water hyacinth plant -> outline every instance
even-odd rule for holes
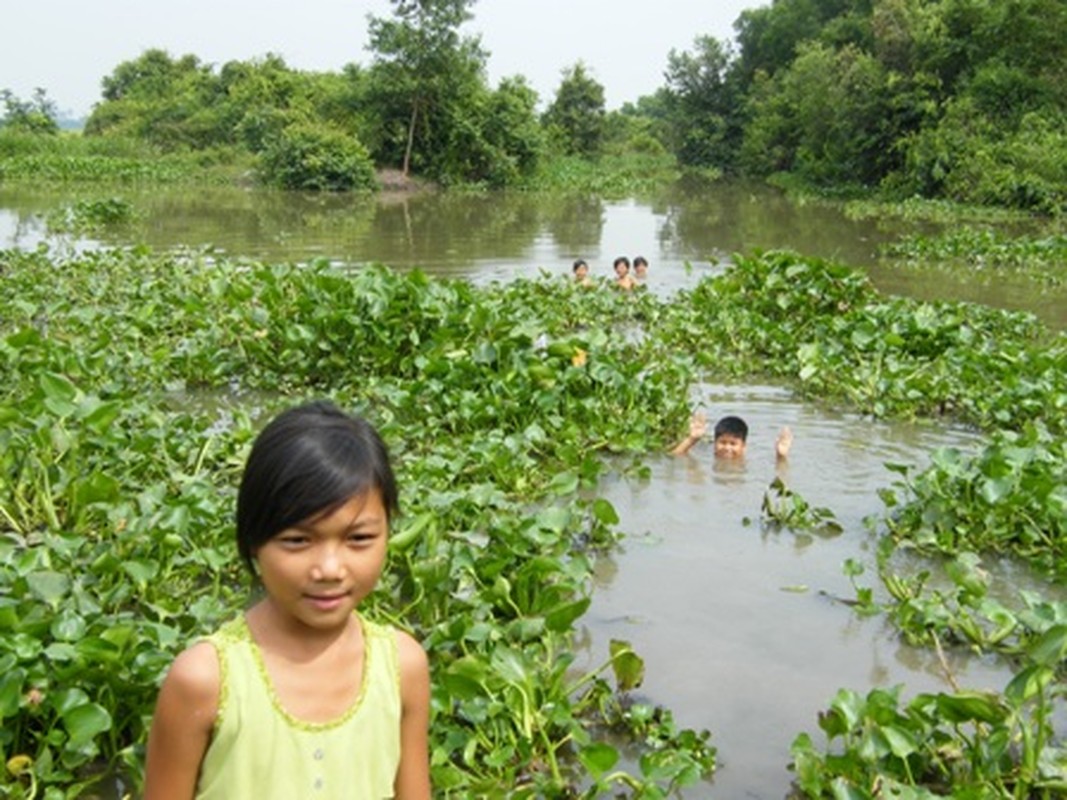
[[[0,749],[8,769],[0,784],[9,796],[74,797],[105,773],[138,780],[144,735],[160,675],[177,651],[239,609],[248,591],[233,551],[231,513],[235,480],[262,413],[311,396],[327,396],[372,418],[394,453],[403,494],[386,576],[368,611],[410,629],[427,646],[433,667],[432,779],[443,796],[664,796],[709,776],[717,760],[707,733],[678,729],[668,711],[635,699],[641,659],[625,641],[614,644],[605,663],[585,672],[576,669],[574,629],[590,602],[593,564],[622,534],[614,507],[593,494],[607,454],[662,452],[687,414],[687,388],[710,372],[785,382],[803,395],[878,415],[938,415],[987,430],[993,450],[977,461],[942,462],[896,488],[891,543],[908,539],[952,549],[991,547],[973,531],[992,513],[1000,529],[1019,529],[1012,508],[1035,519],[1022,538],[996,534],[1000,549],[1013,552],[1062,533],[1050,525],[1062,496],[1054,487],[1040,497],[1046,516],[1020,495],[1057,481],[1063,469],[1064,406],[1067,343],[1030,317],[957,304],[928,304],[882,297],[856,271],[783,252],[754,255],[667,302],[645,292],[589,291],[549,276],[485,288],[376,266],[345,273],[322,263],[300,266],[186,258],[138,249],[58,256],[44,249],[0,254],[0,527]],[[1014,735],[1039,703],[1058,703],[1048,676],[1058,674],[1063,655],[1044,638],[1063,620],[1036,598],[1016,651],[1039,648],[1029,678],[987,703]],[[905,712],[895,753],[919,781],[917,732],[951,727],[961,702],[934,699]],[[1027,730],[1028,746],[1001,751],[998,764],[1042,779],[1057,751],[1046,719]],[[845,779],[846,765],[808,749],[794,752],[811,797]],[[833,522],[783,486],[768,513],[782,526]],[[966,484],[974,503],[943,514],[947,531],[909,533],[927,509]],[[924,595],[916,577],[882,604],[893,620],[893,605],[918,598],[930,619],[943,599]],[[875,759],[869,773],[903,784],[903,763]],[[851,723],[894,705],[881,695],[842,719]],[[1058,545],[1039,550],[1054,562],[1063,558]],[[828,732],[839,737],[853,728],[835,723]]]

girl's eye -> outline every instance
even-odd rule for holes
[[[280,544],[286,547],[297,547],[307,543],[307,537],[298,535],[288,535],[279,537],[277,540]]]

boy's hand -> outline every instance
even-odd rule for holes
[[[701,440],[707,433],[707,421],[706,414],[701,411],[696,411],[691,417],[689,425],[689,437],[694,440]]]
[[[793,442],[793,434],[788,426],[784,426],[779,433],[775,445],[775,450],[778,459],[786,459],[789,453]]]

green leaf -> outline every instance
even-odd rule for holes
[[[1067,657],[1067,625],[1059,624],[1050,628],[1038,638],[1028,651],[1028,655],[1035,663],[1050,667],[1054,667]]]
[[[484,685],[488,670],[486,663],[471,656],[465,656],[453,662],[442,674],[440,678],[442,685],[455,697],[462,700],[469,700],[487,694]]]
[[[991,505],[995,505],[1012,493],[1014,486],[1014,482],[1009,478],[998,478],[983,480],[980,487],[980,492],[983,498]]]
[[[997,723],[1006,719],[1010,713],[1000,700],[996,693],[976,691],[962,691],[952,694],[937,694],[937,706],[942,715],[950,722],[955,723],[978,721],[989,723]]]
[[[491,659],[492,669],[506,681],[516,685],[524,685],[529,682],[530,674],[520,653],[510,648],[504,647],[498,647],[493,653]]]
[[[644,678],[644,662],[634,651],[629,642],[614,639],[610,641],[609,648],[614,673],[619,691],[626,692],[641,685]]]
[[[603,498],[597,498],[594,502],[592,508],[593,514],[597,521],[604,525],[617,525],[620,520],[618,513],[612,504],[607,500]]]
[[[77,396],[77,389],[73,383],[64,376],[54,373],[43,373],[38,380],[46,399],[58,403],[71,405],[71,411],[73,411],[73,402]]]
[[[548,489],[551,493],[562,496],[572,494],[577,491],[579,484],[579,477],[577,473],[569,471],[565,471],[555,474],[549,484]]]
[[[103,638],[92,636],[80,640],[74,645],[78,654],[86,663],[97,663],[112,664],[118,661],[121,651],[118,646]]]
[[[1036,664],[1032,664],[1016,674],[1006,687],[1004,693],[1007,699],[1017,706],[1021,706],[1027,701],[1038,695],[1055,677],[1055,673],[1051,668]]]
[[[900,758],[906,758],[917,751],[917,745],[915,740],[911,733],[904,729],[894,726],[883,726],[880,731],[885,738],[891,752],[896,756]]]
[[[21,669],[15,669],[4,672],[0,677],[0,719],[14,716],[18,711],[20,705],[26,673]]]
[[[573,622],[582,616],[591,605],[591,598],[585,598],[557,606],[551,609],[544,614],[546,627],[550,630],[562,633],[569,630]]]
[[[112,717],[105,708],[95,703],[88,703],[72,708],[62,715],[63,721],[70,737],[70,744],[74,747],[79,747],[92,741],[97,735],[111,729]]]
[[[30,591],[41,600],[54,607],[65,597],[70,588],[70,580],[66,575],[52,571],[39,571],[27,575],[26,580]]]
[[[604,743],[593,743],[581,749],[578,754],[580,761],[594,777],[598,778],[615,766],[619,759],[619,752],[613,747]]]
[[[134,581],[143,586],[153,579],[158,574],[158,564],[139,560],[128,560],[121,563],[121,567]]]

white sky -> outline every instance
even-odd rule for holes
[[[333,71],[350,62],[369,64],[372,56],[367,49],[367,13],[388,17],[392,10],[388,0],[67,0],[11,0],[0,15],[0,86],[27,100],[36,86],[44,87],[62,112],[84,115],[100,97],[100,80],[122,61],[133,59],[149,48],[160,47],[175,56],[191,53],[216,66],[231,60],[246,60],[272,52],[281,54],[290,68]],[[524,74],[546,103],[554,95],[563,69],[582,59],[604,88],[609,109],[660,88],[669,50],[690,50],[696,35],[710,35],[720,40],[733,38],[733,24],[742,10],[767,5],[768,0],[480,0],[473,7],[474,18],[461,29],[467,35],[479,34],[489,55],[488,74],[492,86],[507,75]]]

